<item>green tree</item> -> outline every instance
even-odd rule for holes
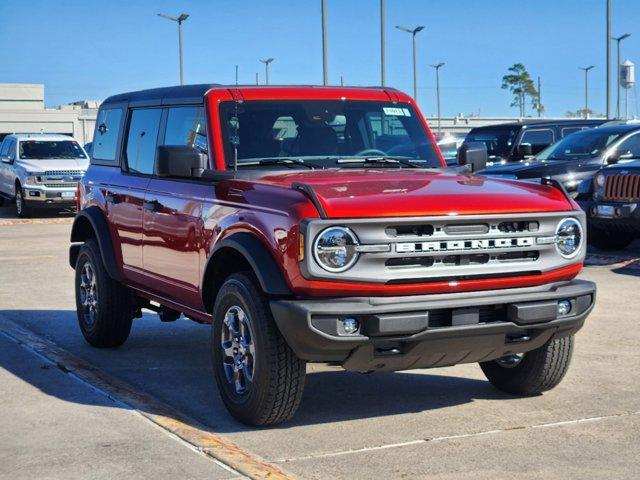
[[[508,69],[508,73],[503,76],[501,88],[508,90],[514,95],[514,99],[510,106],[519,108],[519,113],[520,117],[526,116],[526,109],[527,99],[529,99],[534,108],[540,112],[544,111],[544,106],[538,102],[539,94],[529,73],[524,65],[520,63],[517,63]]]

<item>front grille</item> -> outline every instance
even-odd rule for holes
[[[43,176],[81,176],[83,175],[83,171],[79,170],[55,170],[53,171],[46,171]]]
[[[561,212],[444,216],[350,219],[346,220],[320,219],[308,222],[304,228],[306,253],[302,271],[306,278],[369,282],[391,285],[443,281],[455,282],[460,280],[511,277],[526,275],[536,275],[565,266],[569,261],[560,256],[555,243],[557,226],[562,219],[569,217],[578,218],[584,227],[584,212],[580,211]],[[324,228],[337,225],[346,227],[353,231],[361,245],[377,247],[370,251],[363,250],[355,264],[347,271],[337,273],[325,271],[315,260],[313,253],[313,241]],[[579,262],[584,256],[585,246],[571,262]]]
[[[613,201],[632,201],[640,199],[640,175],[636,174],[630,175],[617,175],[606,175],[604,200]]]
[[[63,182],[59,183],[46,183],[42,184],[46,187],[55,188],[71,188],[76,187],[77,183],[75,182],[70,182],[72,183],[66,182]]]

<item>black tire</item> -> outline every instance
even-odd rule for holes
[[[558,339],[551,340],[538,349],[525,353],[521,360],[512,366],[502,366],[508,363],[500,360],[479,363],[489,381],[498,389],[508,393],[519,395],[535,395],[551,389],[558,385],[565,375],[569,366],[573,350],[573,336],[569,336]]]
[[[253,274],[244,272],[231,275],[221,287],[214,304],[211,343],[214,374],[222,400],[232,416],[244,424],[252,426],[265,426],[285,422],[293,416],[300,402],[303,393],[306,367],[305,362],[296,356],[280,333],[273,319],[266,297],[257,284]],[[228,352],[234,350],[233,346],[243,345],[239,354],[237,347],[233,355],[224,355],[223,340]],[[240,390],[235,385],[236,373]],[[231,337],[235,337],[236,342],[230,341]],[[238,332],[237,337],[232,331]]]
[[[16,215],[20,218],[28,218],[31,213],[31,209],[27,205],[27,203],[24,197],[24,194],[20,185],[16,185],[15,210]]]
[[[587,237],[588,243],[601,250],[605,250],[607,251],[624,249],[633,241],[635,237],[629,234],[621,232],[616,232],[599,229],[591,226],[588,228]]]
[[[5,198],[0,195],[0,207],[4,206],[5,200]]]
[[[76,263],[75,272],[75,284],[77,315],[79,326],[86,341],[94,347],[103,348],[111,348],[121,346],[129,336],[134,315],[133,300],[131,292],[119,282],[112,280],[104,268],[99,247],[95,239],[88,239],[80,249]],[[92,274],[90,279],[88,274],[89,270]]]

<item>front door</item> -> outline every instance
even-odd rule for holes
[[[194,308],[200,307],[199,285],[201,278],[201,267],[200,263],[204,226],[202,216],[202,199],[210,198],[214,193],[212,183],[187,179],[170,179],[154,177],[149,183],[144,201],[143,233],[143,260],[145,273],[150,277],[148,284],[155,287],[156,293],[182,304]],[[202,107],[192,106],[167,108],[166,113],[166,128],[159,143],[166,145],[188,145],[207,153],[207,143],[205,121]]]

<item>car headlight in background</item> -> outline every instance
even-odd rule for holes
[[[38,183],[38,177],[42,175],[42,173],[31,172],[27,172],[26,175],[25,182],[28,184],[33,184]]]
[[[321,232],[315,239],[313,247],[313,254],[316,261],[322,268],[330,272],[337,273],[348,270],[357,261],[359,254],[356,248],[358,245],[358,239],[352,231],[344,227],[329,227]]]
[[[594,183],[595,187],[599,189],[604,187],[606,178],[604,174],[603,173],[599,173],[595,176],[594,181]]]
[[[556,232],[556,247],[559,253],[565,258],[571,258],[577,255],[580,249],[583,239],[583,234],[582,227],[579,221],[574,218],[564,218],[558,225]]]

